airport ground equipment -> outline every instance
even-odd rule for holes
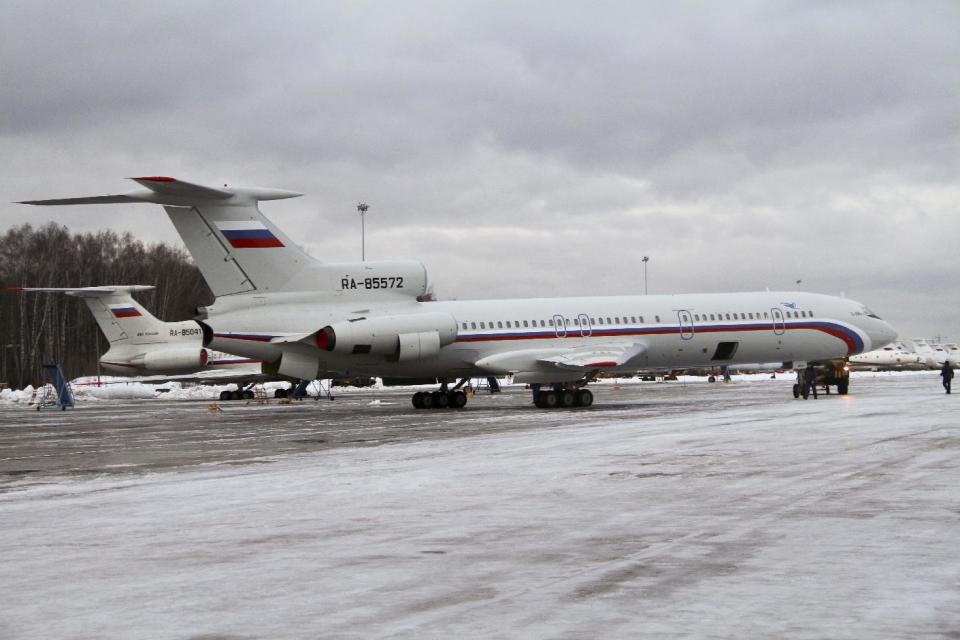
[[[838,395],[848,395],[849,389],[850,367],[845,359],[834,359],[814,364],[816,375],[816,385],[823,388],[825,394],[830,395],[830,386],[835,386]],[[797,380],[793,386],[793,398],[801,398],[803,391],[802,377],[804,369],[797,369]]]

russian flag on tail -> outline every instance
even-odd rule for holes
[[[111,306],[110,309],[115,318],[122,318],[139,317],[143,315],[141,313],[136,307],[122,306]]]
[[[265,248],[284,247],[283,243],[259,220],[244,220],[240,221],[215,221],[220,231],[233,248]]]

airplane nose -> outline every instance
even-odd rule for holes
[[[881,321],[868,332],[871,340],[871,348],[876,349],[880,348],[894,341],[897,337],[897,332],[888,322]]]

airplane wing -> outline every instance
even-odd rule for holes
[[[647,347],[641,343],[628,343],[626,344],[603,344],[571,349],[561,353],[538,358],[538,361],[547,364],[551,364],[557,367],[570,369],[601,370],[621,367],[645,353]]]
[[[646,345],[642,343],[601,343],[582,347],[562,348],[531,349],[502,352],[480,359],[475,365],[492,373],[504,375],[522,372],[561,370],[573,373],[581,372],[600,371],[625,366],[639,359],[646,351]]]

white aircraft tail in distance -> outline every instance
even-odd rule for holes
[[[109,350],[100,357],[100,365],[109,372],[126,376],[178,375],[206,371],[219,371],[260,373],[260,362],[254,359],[210,350],[203,343],[203,330],[196,321],[165,322],[158,319],[132,297],[132,293],[155,288],[147,285],[64,287],[13,287],[6,290],[17,293],[62,293],[84,301],[109,344]]]
[[[588,406],[593,400],[585,385],[599,373],[624,374],[653,369],[705,368],[760,362],[804,363],[832,360],[879,348],[897,337],[894,329],[861,303],[845,298],[798,291],[419,302],[427,287],[426,269],[416,261],[321,263],[302,252],[257,208],[257,201],[297,195],[292,192],[197,185],[162,176],[134,179],[146,189],[117,196],[27,201],[39,205],[150,202],[163,205],[217,298],[202,320],[206,346],[270,363],[281,375],[310,380],[323,370],[341,375],[440,380],[438,392],[413,396],[418,409],[433,405],[462,407],[467,398],[457,388],[473,377],[512,374],[516,382],[530,383],[537,406]]]

